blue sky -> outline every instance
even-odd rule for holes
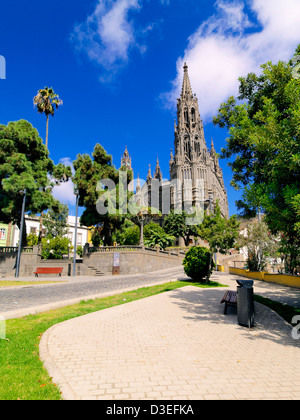
[[[183,62],[187,61],[193,91],[197,94],[208,148],[213,137],[217,153],[225,145],[226,131],[213,126],[211,121],[221,103],[237,93],[237,78],[252,71],[259,72],[261,64],[267,61],[289,60],[300,41],[300,4],[299,0],[123,0],[54,0],[50,2],[11,0],[1,5],[0,28],[0,53],[6,60],[6,80],[0,80],[0,124],[6,124],[10,121],[26,119],[36,127],[41,137],[45,139],[45,117],[37,113],[32,101],[38,90],[45,86],[52,86],[64,104],[50,120],[49,135],[50,156],[55,163],[73,161],[79,152],[91,154],[98,141],[113,158],[113,163],[118,168],[126,145],[131,156],[135,175],[146,179],[149,163],[154,171],[158,156],[164,177],[169,179],[169,158],[174,139],[174,120],[176,116],[176,100],[180,93]],[[230,214],[236,213],[235,200],[241,196],[230,187],[231,173],[226,161],[220,161],[228,193]],[[74,213],[74,198],[72,194],[72,184],[67,184],[55,191],[56,196],[70,205],[70,211]]]

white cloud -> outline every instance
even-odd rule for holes
[[[71,41],[73,41],[77,50],[85,52],[91,61],[95,62],[109,72],[115,72],[128,61],[128,56],[130,49],[136,47],[143,51],[143,46],[140,47],[136,40],[135,29],[133,21],[129,18],[129,12],[140,10],[140,0],[99,0],[94,11],[87,19],[84,23],[76,25],[71,36]]]
[[[74,186],[73,182],[70,180],[66,182],[54,187],[52,193],[54,198],[65,204],[74,205],[76,204],[76,199],[74,193]]]
[[[166,105],[174,108],[181,89],[183,64],[186,60],[189,67],[189,71],[192,87],[198,98],[200,111],[205,120],[217,112],[219,105],[231,95],[237,95],[238,77],[246,75],[250,72],[260,72],[260,65],[268,61],[288,60],[292,55],[297,45],[300,41],[300,0],[249,0],[248,5],[257,18],[257,22],[252,23],[245,10],[245,2],[218,0],[215,4],[217,13],[201,24],[197,31],[189,37],[188,44],[183,57],[177,60],[177,77],[172,83],[172,90],[162,95]],[[244,31],[251,27],[251,32]]]
[[[76,199],[74,193],[74,185],[71,179],[69,181],[61,183],[60,185],[54,187],[52,191],[53,197],[65,204],[71,205],[75,205],[76,203]],[[74,170],[73,163],[70,157],[64,157],[59,160],[59,163],[61,163],[67,166],[71,166],[72,171],[74,175]]]

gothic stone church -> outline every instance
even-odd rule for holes
[[[158,209],[164,214],[168,214],[170,209],[189,211],[192,207],[212,211],[218,199],[223,217],[229,217],[227,193],[224,184],[223,176],[212,140],[210,150],[208,150],[204,136],[203,123],[200,117],[197,97],[193,94],[188,73],[188,66],[184,63],[184,75],[181,94],[177,101],[177,125],[174,121],[175,139],[174,143],[175,149],[171,150],[170,163],[170,181],[163,180],[158,159],[155,171],[152,177],[150,165],[146,182],[141,187],[138,177],[135,196],[137,204],[143,206],[151,206]],[[121,165],[132,169],[130,157],[127,148],[121,160]]]

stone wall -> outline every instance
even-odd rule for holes
[[[117,251],[120,255],[119,274],[131,274],[146,273],[174,267],[181,265],[185,254],[179,251],[161,251],[157,249],[153,249],[141,247],[121,247],[117,248],[111,247],[107,247],[98,252],[86,252],[82,260],[78,260],[76,264],[76,276],[113,275],[113,267],[114,255]],[[61,260],[43,260],[40,255],[38,246],[35,246],[31,249],[24,250],[21,255],[19,277],[34,277],[34,273],[37,267],[63,267],[62,276],[73,276],[73,262],[67,259]],[[17,254],[16,250],[11,249],[11,252],[0,252],[0,277],[6,278],[15,276],[15,269]]]
[[[17,252],[13,251],[14,252],[1,252],[0,255],[0,278],[3,277],[8,277],[14,275],[14,269],[16,262]]]
[[[175,251],[160,251],[156,249],[152,249],[140,247],[135,247],[127,251],[116,248],[115,252],[110,246],[106,252],[105,248],[100,252],[91,252],[83,256],[83,262],[88,268],[97,269],[104,275],[111,275],[113,272],[113,267],[114,253],[116,252],[120,254],[120,261],[119,270],[120,274],[131,274],[146,273],[160,270],[170,268],[181,265],[185,254],[183,252]]]

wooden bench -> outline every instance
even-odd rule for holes
[[[227,308],[228,306],[232,306],[236,307],[237,305],[237,292],[228,290],[223,297],[220,303],[225,303],[224,315],[225,314],[227,313]]]
[[[62,267],[38,267],[34,273],[36,278],[40,274],[57,274],[61,277],[63,269]]]

